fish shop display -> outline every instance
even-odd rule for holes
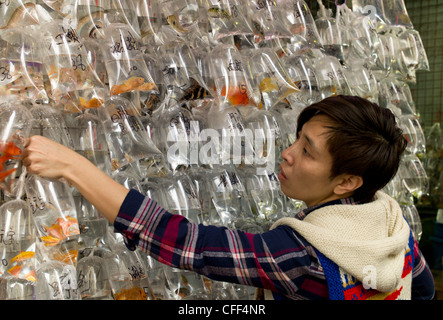
[[[116,181],[151,197],[171,212],[198,223],[236,228],[251,232],[265,232],[279,218],[293,216],[305,204],[282,194],[277,177],[281,152],[295,141],[297,115],[307,106],[328,97],[341,94],[361,96],[393,111],[409,142],[400,170],[384,190],[399,201],[418,240],[421,235],[421,223],[413,201],[428,192],[428,179],[420,159],[427,146],[409,87],[416,79],[415,72],[430,69],[419,33],[410,22],[403,0],[378,1],[356,0],[328,9],[318,0],[319,10],[314,14],[304,0],[133,0],[8,0],[0,2],[0,212],[1,235],[0,300],[145,300],[214,299],[245,300],[254,298],[254,288],[212,280],[190,271],[176,269],[160,263],[138,249],[131,251],[125,245],[123,238],[79,192],[62,180],[49,180],[28,174],[20,159],[27,138],[33,135],[43,135],[73,149],[87,158]]]

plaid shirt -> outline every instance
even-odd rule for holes
[[[124,235],[127,246],[132,250],[138,246],[159,261],[173,267],[194,271],[212,279],[268,289],[274,292],[274,299],[328,299],[328,288],[324,273],[314,249],[302,236],[288,226],[280,226],[267,232],[256,234],[226,228],[192,223],[181,215],[172,214],[160,206],[153,200],[134,190],[130,190],[114,223],[115,230]],[[413,272],[413,298],[426,299],[432,298],[434,291],[434,283],[429,269],[416,243],[415,248],[415,264]],[[338,204],[353,204],[352,198],[337,200],[302,210],[296,215],[296,219],[302,219],[310,212],[322,206]]]

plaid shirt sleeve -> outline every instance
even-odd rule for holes
[[[132,189],[127,196],[114,223],[115,229],[123,234],[129,248],[140,247],[160,262],[178,268],[194,271],[215,280],[230,282],[269,289],[275,292],[279,292],[284,298],[327,299],[327,289],[326,282],[317,257],[313,249],[305,240],[289,227],[281,226],[273,230],[260,234],[253,234],[225,228],[192,223],[182,216],[172,214],[160,206],[153,200]]]

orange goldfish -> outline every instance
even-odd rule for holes
[[[45,246],[54,246],[58,244],[61,240],[61,239],[51,236],[45,236],[41,237],[41,239],[44,243]]]
[[[24,266],[22,266],[16,265],[8,270],[7,272],[13,276],[15,277],[19,277],[19,276],[22,271]],[[35,270],[32,270],[24,276],[24,279],[35,282],[36,281],[36,277]]]
[[[41,240],[45,242],[45,246],[53,246],[59,243],[61,240],[74,234],[78,234],[80,233],[77,219],[73,218],[68,215],[64,218],[58,218],[54,224],[50,227],[45,227],[45,229],[48,233],[48,236],[41,237]]]
[[[69,264],[76,264],[78,255],[78,250],[68,250],[70,251],[62,252],[58,252],[54,255],[54,259]]]
[[[260,91],[265,92],[275,91],[279,91],[279,87],[278,86],[274,80],[268,77],[265,77],[261,82],[259,86],[260,90]]]
[[[73,234],[80,234],[79,230],[78,223],[77,219],[74,218],[69,216],[64,217],[66,218],[58,218],[56,221],[56,225],[57,225],[62,228],[62,232],[65,236],[69,236]]]
[[[20,253],[10,260],[11,265],[12,264],[16,263],[15,264],[14,266],[7,270],[7,272],[13,276],[17,277],[24,278],[30,281],[36,281],[36,278],[35,273],[33,269],[29,267],[29,264],[23,264],[23,262],[34,257],[35,256],[35,252],[31,251],[21,251]],[[24,273],[29,272],[26,274]]]
[[[1,182],[6,179],[6,177],[13,173],[18,169],[14,168],[3,172],[0,172],[0,182]],[[0,164],[1,167],[3,165],[1,164]]]
[[[147,298],[146,294],[141,288],[137,287],[134,287],[130,289],[124,289],[114,295],[114,299],[117,300],[146,300]]]
[[[96,98],[94,97],[87,101],[83,98],[81,97],[79,98],[82,109],[86,109],[97,108],[101,106],[104,102],[102,99]]]
[[[0,153],[2,154],[0,157],[0,182],[1,182],[8,176],[15,172],[17,169],[15,168],[4,171],[4,163],[12,159],[18,159],[18,157],[22,152],[20,148],[16,146],[13,142],[0,142]]]
[[[0,153],[7,155],[12,157],[20,155],[22,151],[21,150],[20,148],[16,146],[13,142],[0,142]]]
[[[19,254],[10,260],[10,262],[11,264],[17,261],[18,262],[23,262],[23,261],[34,257],[35,256],[35,252],[31,251],[21,251],[20,254]]]
[[[49,235],[56,238],[61,239],[62,239],[64,238],[64,234],[61,226],[57,224],[53,224],[51,227],[47,227],[45,228]]]
[[[20,265],[18,265],[11,267],[7,272],[13,276],[18,276],[20,274],[21,270],[24,267]]]
[[[233,106],[242,105],[249,105],[250,102],[249,99],[245,85],[240,85],[236,86],[230,86],[227,91],[225,86],[224,85],[221,91],[221,96],[226,96],[228,100]]]
[[[118,85],[113,85],[111,89],[111,95],[116,95],[134,90],[139,91],[147,91],[151,90],[155,88],[155,84],[153,83],[146,83],[144,82],[144,78],[140,77],[131,77],[123,82],[122,84]]]

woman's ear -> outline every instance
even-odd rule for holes
[[[344,174],[337,177],[339,179],[334,189],[334,193],[338,195],[345,195],[345,194],[354,192],[357,189],[362,186],[363,182],[363,178],[360,176],[352,175],[348,174]]]

